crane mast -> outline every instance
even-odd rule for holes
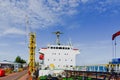
[[[28,61],[29,61],[29,64],[28,65],[30,66],[28,67],[29,69],[28,69],[29,74],[32,74],[35,71],[35,48],[37,47],[35,45],[36,45],[36,34],[32,32],[30,32],[29,28],[28,28],[28,25],[29,25],[29,20],[28,20],[28,16],[27,15],[25,17],[26,18],[26,36],[27,36],[27,40],[29,35],[29,45],[28,46],[29,47],[29,58]],[[30,34],[28,35],[28,34]]]
[[[35,51],[36,45],[35,47],[36,41],[36,34],[32,32],[30,32],[29,37],[29,72],[32,73],[35,71]]]

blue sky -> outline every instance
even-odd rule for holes
[[[20,56],[24,59],[27,60],[29,55],[28,50],[28,38],[27,33],[31,32],[35,32],[36,34],[37,47],[36,48],[36,60],[38,60],[38,49],[41,47],[46,47],[47,44],[51,43],[51,44],[55,43],[56,36],[51,32],[58,31],[58,30],[64,33],[65,34],[62,34],[60,38],[61,42],[67,44],[70,39],[74,46],[74,47],[80,49],[81,54],[77,57],[77,64],[79,65],[94,64],[102,64],[106,63],[112,59],[113,57],[113,48],[112,43],[114,43],[114,41],[112,41],[112,34],[120,30],[120,0],[0,0],[0,61],[5,60],[14,61],[14,60],[16,56]],[[117,43],[116,54],[119,59],[120,55],[120,37],[116,38]],[[26,29],[26,20],[29,20],[28,29],[27,31]],[[26,17],[27,14],[27,19]]]

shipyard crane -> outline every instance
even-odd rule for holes
[[[29,23],[27,15],[26,18],[26,30],[27,34],[26,32],[28,38],[29,35],[29,47],[28,45],[29,51],[29,61],[28,59],[29,63],[28,65],[30,66],[28,66],[29,70],[28,68],[29,75],[33,74],[33,73],[35,70],[35,55],[36,41],[36,34],[33,32],[29,32],[29,29],[28,31],[29,28],[28,27]]]
[[[36,41],[36,34],[32,32],[29,33],[30,36],[28,37],[30,37],[29,42],[29,69],[30,73],[33,73],[35,70],[35,51],[36,45],[35,47]]]

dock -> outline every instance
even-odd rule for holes
[[[66,79],[71,77],[75,79],[76,80],[79,78],[77,77],[82,77],[82,80],[86,80],[86,78],[91,78],[93,80],[120,80],[120,73],[118,73],[112,72],[114,73],[108,72],[103,72],[89,71],[79,71],[69,70],[65,70],[66,75]]]

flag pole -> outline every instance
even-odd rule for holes
[[[117,46],[116,41],[116,37],[115,40],[115,60],[116,58],[116,44]]]

